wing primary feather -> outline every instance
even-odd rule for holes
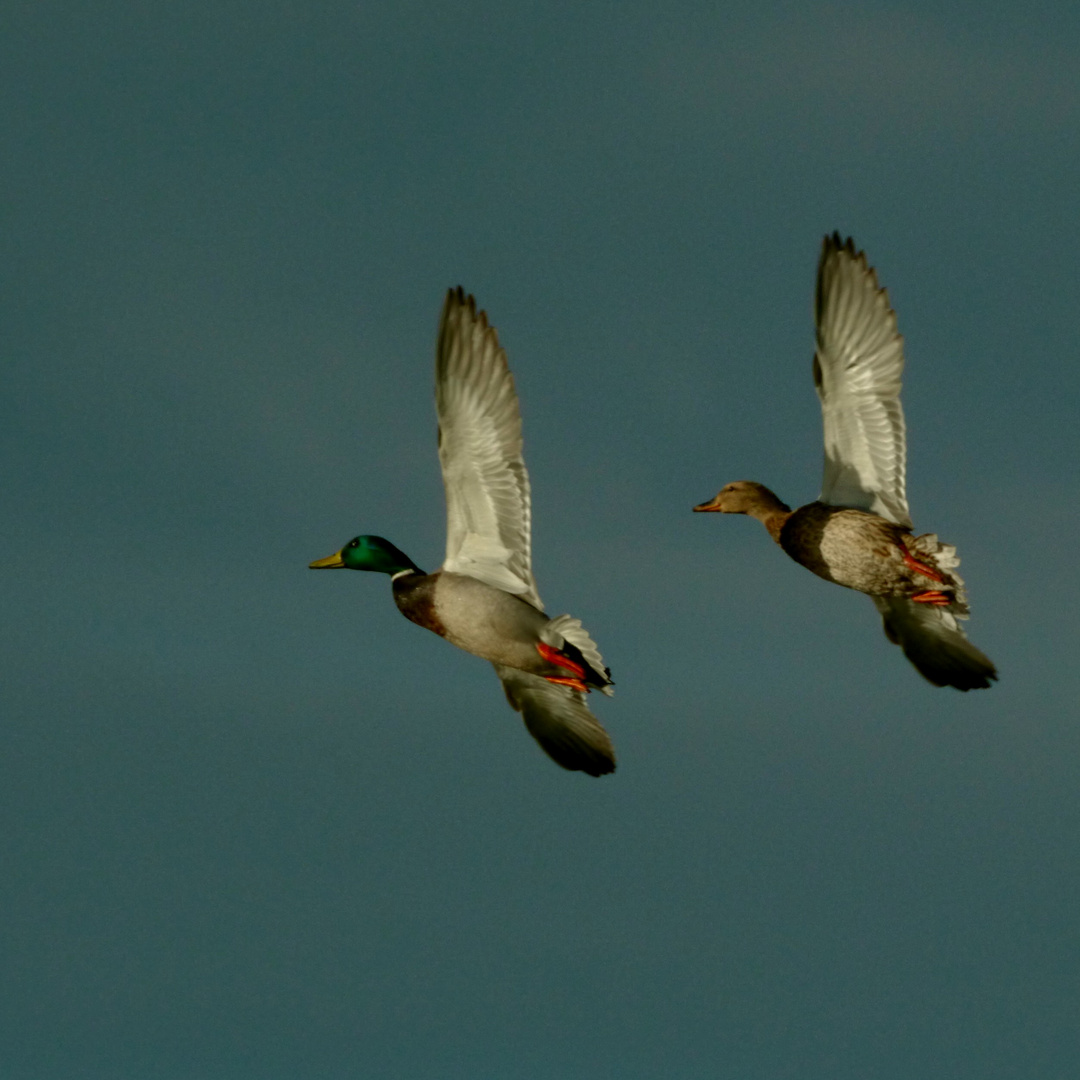
[[[506,354],[484,311],[477,309],[475,299],[460,287],[448,291],[440,321],[436,352],[436,406],[439,424],[439,451],[447,502],[447,545],[444,569],[472,576],[542,608],[531,567],[531,519],[529,478],[523,459],[520,409]]]
[[[869,510],[907,528],[911,525],[905,489],[906,433],[900,397],[903,366],[903,341],[887,294],[862,251],[856,251],[852,238],[843,241],[835,231],[823,241],[815,291],[816,350],[814,360],[814,381],[822,406],[825,449],[825,463],[821,502]]]

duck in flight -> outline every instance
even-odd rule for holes
[[[313,569],[344,568],[389,574],[395,603],[405,617],[493,664],[511,706],[522,715],[526,727],[547,754],[562,767],[598,776],[615,771],[615,756],[610,738],[588,707],[585,694],[595,688],[610,696],[612,680],[598,649],[579,620],[566,614],[551,619],[544,613],[531,566],[530,485],[523,459],[519,403],[505,353],[484,312],[459,288],[449,291],[442,312],[437,343],[435,384],[439,451],[447,502],[447,548],[443,567],[428,575],[390,541],[372,534],[355,537],[336,554],[309,564]]]
[[[743,480],[728,484],[712,499],[693,508],[698,512],[742,513],[758,519],[789,556],[826,580],[869,594],[882,616],[886,635],[931,684],[963,690],[987,688],[997,676],[994,664],[968,640],[957,620],[967,618],[969,611],[955,546],[940,543],[935,534],[913,535],[905,489],[906,448],[904,419],[900,401],[903,343],[888,297],[862,252],[836,234],[825,238],[818,268],[815,305],[817,347],[813,363],[814,380],[823,411],[825,452],[824,482],[820,499],[793,511],[764,485]]]

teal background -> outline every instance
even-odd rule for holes
[[[699,1080],[1072,1080],[1080,1057],[1080,743],[1076,647],[1080,13],[1068,3],[531,3],[58,2],[0,3],[0,946],[0,1076],[5,1080],[338,1080]],[[580,616],[612,665],[618,696],[594,705],[619,749],[619,772],[599,782],[557,770],[531,742],[488,667],[401,619],[380,576],[309,573],[305,566],[360,532],[385,535],[427,569],[441,561],[444,529],[432,396],[433,342],[444,289],[459,283],[479,297],[507,346],[521,397],[534,498],[534,566],[548,610]],[[796,506],[817,496],[821,466],[820,416],[810,377],[812,284],[822,234],[852,233],[887,285],[906,339],[910,501],[917,527],[958,545],[972,601],[971,639],[1000,665],[999,685],[965,695],[928,686],[885,639],[871,603],[788,562],[754,521],[689,513],[728,480],[759,479]]]

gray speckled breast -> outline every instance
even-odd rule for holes
[[[911,576],[904,563],[900,544],[909,533],[877,515],[854,509],[832,507],[816,502],[802,507],[790,516],[781,530],[779,541],[783,549],[795,560],[819,576],[843,586],[874,595],[906,594],[911,588]]]
[[[540,631],[549,619],[527,602],[468,576],[446,572],[420,577],[409,575],[394,581],[394,596],[398,607],[407,618],[439,634],[458,647],[492,662],[546,675],[556,670],[541,657],[536,649]]]

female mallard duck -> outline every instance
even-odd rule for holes
[[[607,734],[587,707],[585,694],[594,687],[609,695],[612,681],[596,646],[579,621],[566,614],[550,620],[544,613],[531,567],[530,487],[522,455],[521,417],[513,380],[495,330],[460,287],[448,293],[441,316],[436,355],[436,399],[439,453],[447,500],[447,550],[442,569],[428,575],[394,545],[379,536],[358,536],[333,556],[311,563],[311,568],[346,568],[390,574],[395,602],[405,617],[493,664],[512,708],[522,713],[526,727],[549,756],[564,768],[598,776],[615,770],[614,748]]]
[[[823,489],[819,500],[793,511],[764,485],[743,481],[728,484],[712,500],[694,507],[699,512],[745,513],[759,520],[790,557],[825,579],[870,595],[882,616],[886,635],[932,684],[964,690],[988,687],[997,674],[993,663],[967,640],[956,619],[968,617],[968,606],[954,546],[941,544],[935,534],[913,535],[905,491],[905,425],[899,397],[903,364],[902,340],[886,293],[850,237],[844,244],[837,233],[825,238],[818,269],[815,307],[818,344],[812,369],[824,419],[825,463]]]

